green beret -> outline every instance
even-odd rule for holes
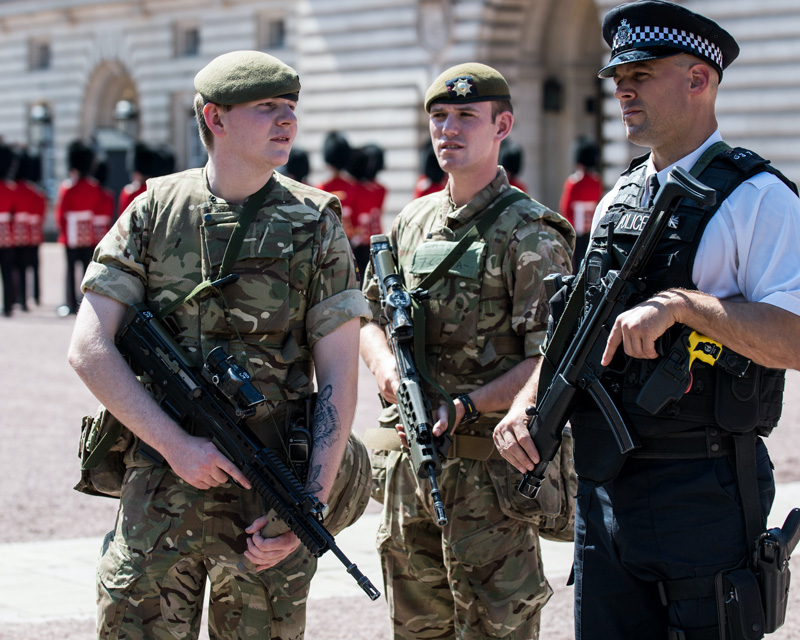
[[[430,112],[431,105],[435,102],[454,104],[496,100],[511,100],[510,92],[508,84],[502,75],[492,67],[476,62],[471,62],[454,66],[440,74],[427,90],[425,98],[425,112]]]
[[[269,98],[279,97],[297,100],[300,88],[299,78],[295,70],[271,55],[258,51],[244,51],[231,52],[218,56],[196,74],[194,81],[195,88],[205,101],[226,105],[239,104]]]

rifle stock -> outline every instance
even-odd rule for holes
[[[596,273],[597,277],[590,276],[589,286],[592,292],[587,294],[586,310],[576,333],[561,354],[545,354],[547,359],[558,363],[551,382],[537,400],[537,404],[528,420],[528,428],[540,456],[540,462],[530,471],[525,474],[518,488],[519,492],[528,497],[535,497],[542,483],[546,469],[561,444],[562,432],[579,398],[579,391],[587,393],[595,402],[611,428],[621,453],[626,453],[636,447],[636,442],[601,381],[605,368],[601,361],[611,327],[619,314],[626,309],[631,298],[639,293],[639,278],[669,222],[670,216],[685,196],[707,205],[715,203],[716,192],[699,182],[683,169],[677,167],[669,172],[667,180],[656,196],[652,210],[642,232],[619,271],[606,271],[607,256],[590,252],[586,259],[586,272]]]
[[[131,306],[116,339],[116,346],[129,361],[133,369],[147,374],[151,380],[151,390],[162,409],[181,426],[192,424],[209,436],[222,453],[228,457],[250,481],[268,509],[272,508],[314,556],[318,557],[330,549],[373,601],[381,594],[341,550],[323,523],[323,506],[314,495],[306,492],[296,476],[275,450],[265,447],[245,422],[245,418],[254,414],[256,405],[264,402],[264,397],[249,384],[249,376],[243,370],[235,372],[247,393],[231,393],[231,377],[217,373],[219,367],[227,358],[219,347],[211,352],[205,367],[200,371],[190,365],[182,349],[145,304]]]

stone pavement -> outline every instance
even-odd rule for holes
[[[93,619],[95,614],[94,573],[101,540],[94,538],[0,544],[0,629],[9,624],[35,624],[68,619]],[[336,537],[339,548],[383,592],[380,563],[373,544],[380,515],[374,507],[359,520]],[[325,553],[320,560],[309,598],[309,611],[328,598],[345,598],[369,607],[371,603],[355,581],[348,576],[344,567],[332,553]],[[572,544],[542,541],[544,567],[549,580],[555,584],[563,583],[570,572]],[[800,504],[800,482],[779,485],[770,526],[779,526],[792,507]]]
[[[36,623],[69,618],[93,618],[95,611],[94,575],[101,539],[93,538],[0,544],[0,629],[7,624],[32,622]],[[335,541],[344,552],[382,593],[383,589],[380,565],[374,542],[380,515],[375,509],[370,509],[358,522],[338,535]],[[320,558],[318,570],[312,583],[309,608],[317,601],[328,598],[344,598],[363,599],[364,606],[369,606],[368,598],[354,580],[347,575],[345,566],[329,551]],[[548,577],[558,579],[568,576],[571,564],[571,544],[544,541],[544,561]]]

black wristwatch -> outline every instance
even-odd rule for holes
[[[482,415],[477,410],[472,400],[468,394],[460,394],[455,398],[461,401],[462,406],[464,407],[465,413],[461,421],[461,424],[469,424],[475,422]]]

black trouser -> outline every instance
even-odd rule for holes
[[[714,459],[676,460],[628,459],[619,475],[603,486],[579,480],[575,528],[575,616],[576,640],[666,640],[669,626],[686,631],[703,630],[711,634],[718,627],[716,599],[712,597],[672,601],[665,607],[659,594],[659,582],[716,575],[721,570],[734,568],[745,560],[748,550],[733,455]],[[765,522],[774,498],[774,482],[767,447],[759,440],[757,444],[757,473],[762,514]]]
[[[15,295],[14,274],[16,267],[16,249],[11,246],[6,248],[0,248],[0,270],[2,278],[3,298],[2,313],[5,315],[10,315],[15,301]]]
[[[38,306],[40,301],[39,260],[39,249],[38,245],[30,245],[17,248],[18,256],[17,263],[19,276],[17,297],[17,301],[24,306],[27,302],[27,276],[29,269],[32,273],[33,296]]]
[[[80,282],[93,256],[94,247],[84,247],[72,248],[66,247],[67,264],[66,279],[66,303],[71,313],[77,313]],[[81,277],[76,277],[75,272],[75,267],[79,261],[82,265]]]

